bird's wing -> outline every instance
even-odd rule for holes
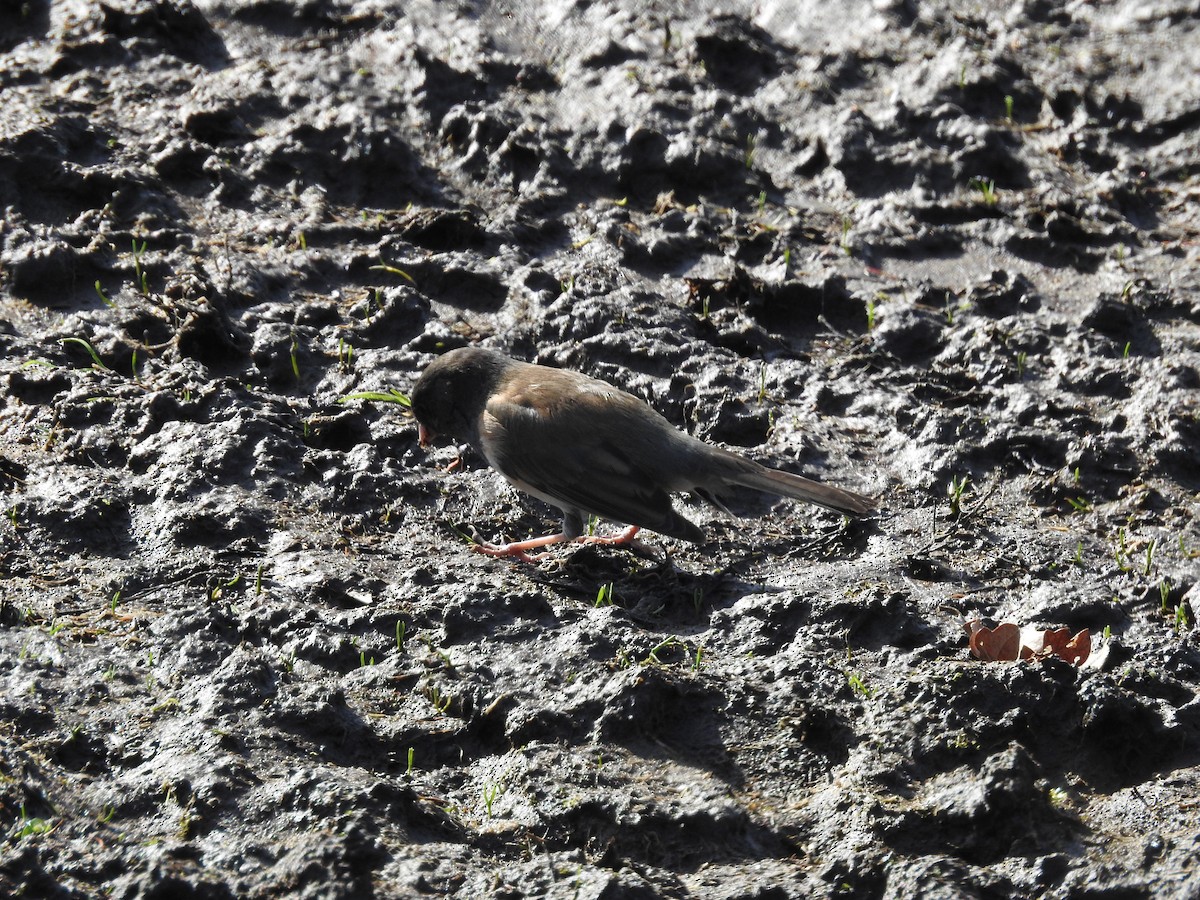
[[[490,398],[481,418],[480,446],[492,466],[519,488],[565,510],[574,509],[620,523],[637,525],[668,535],[695,541],[702,539],[701,531],[673,510],[667,489],[622,447],[622,416],[607,407],[603,389],[596,387],[593,397],[563,392],[552,406],[532,393],[499,392]]]

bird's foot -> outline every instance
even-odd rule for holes
[[[646,558],[662,561],[667,558],[666,553],[662,549],[638,540],[636,536],[641,530],[639,526],[630,526],[619,534],[611,536],[587,536],[576,538],[574,542],[589,545],[626,546],[632,551]]]
[[[640,526],[630,526],[619,534],[611,536],[599,536],[595,535],[581,536],[574,539],[575,542],[587,545],[601,545],[614,546],[632,544],[640,546],[640,542],[634,540],[640,530]]]
[[[471,545],[471,550],[492,557],[512,557],[528,563],[534,563],[550,555],[549,551],[541,553],[530,554],[525,551],[565,542],[569,539],[561,532],[556,534],[515,542],[497,545],[489,542],[478,540]]]

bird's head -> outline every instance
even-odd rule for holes
[[[479,420],[490,393],[512,360],[492,351],[469,347],[452,350],[434,360],[419,377],[410,394],[411,409],[419,424],[419,442],[424,448],[440,435],[474,444],[478,443]]]

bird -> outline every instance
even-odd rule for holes
[[[705,543],[705,532],[674,509],[671,494],[687,491],[725,510],[721,495],[738,486],[811,503],[849,516],[868,517],[877,504],[866,496],[769,467],[680,431],[644,401],[607,382],[576,371],[528,363],[485,348],[469,346],[451,350],[433,359],[410,390],[410,409],[418,424],[418,444],[427,449],[439,435],[469,445],[514,487],[562,511],[562,528],[555,534],[502,544],[477,541],[471,548],[486,555],[536,561],[550,552],[530,553],[559,543],[632,544],[641,529],[698,544]],[[592,516],[629,526],[617,536],[584,536],[584,526]]]

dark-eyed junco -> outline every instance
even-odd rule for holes
[[[810,502],[848,515],[867,516],[875,504],[864,496],[767,467],[683,433],[643,401],[605,382],[577,372],[521,362],[485,349],[463,348],[449,351],[429,365],[411,391],[411,408],[419,424],[419,441],[425,447],[439,433],[469,444],[515,487],[563,510],[561,533],[502,545],[479,543],[472,548],[489,555],[534,559],[526,551],[561,542],[628,543],[641,527],[699,544],[704,541],[704,531],[672,509],[671,492],[690,492],[722,508],[721,495],[735,485]],[[591,515],[632,526],[616,537],[582,537],[586,519]]]

